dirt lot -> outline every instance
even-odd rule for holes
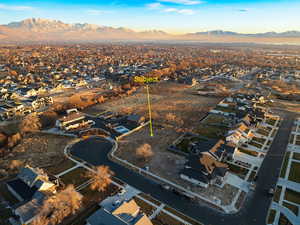
[[[15,173],[19,167],[28,164],[34,167],[38,167],[55,166],[60,164],[64,159],[64,155],[63,150],[66,145],[72,138],[51,135],[45,134],[31,134],[22,139],[21,143],[17,146],[14,149],[8,156],[0,160],[0,173],[2,172],[6,175],[11,173]]]
[[[180,135],[174,131],[173,131],[168,128],[160,129],[155,129],[154,136],[150,137],[149,133],[149,129],[150,128],[146,127],[126,137],[120,141],[118,151],[117,149],[116,155],[121,158],[126,160],[140,167],[149,166],[149,170],[155,174],[167,179],[188,189],[214,200],[213,196],[215,196],[222,201],[222,205],[226,205],[231,203],[232,199],[238,191],[237,188],[227,184],[222,188],[219,188],[215,186],[206,189],[204,188],[196,187],[185,181],[180,178],[179,172],[184,166],[185,161],[185,157],[172,153],[166,150],[169,145]],[[153,156],[148,160],[142,160],[135,154],[135,150],[144,143],[150,144],[153,152]]]
[[[174,166],[177,166],[176,170],[178,170],[183,166],[185,159],[183,156],[177,155],[170,152],[166,150],[169,145],[180,135],[172,129],[167,128],[159,129],[154,129],[154,135],[152,138],[149,134],[149,128],[148,126],[126,137],[120,141],[118,151],[117,149],[116,155],[131,162],[140,167],[148,166],[155,171],[153,172],[158,172],[167,176],[174,173]],[[135,154],[135,150],[139,147],[147,142],[151,147],[153,154],[152,158],[149,160],[142,160]]]
[[[220,98],[199,96],[194,94],[197,87],[190,88],[190,87],[186,85],[168,82],[161,83],[150,85],[150,93],[153,122],[158,124],[165,123],[179,127],[191,128],[208,110],[216,105],[220,100]],[[148,110],[146,89],[142,86],[137,92],[130,96],[96,105],[85,110],[86,113],[96,114],[103,109],[120,113],[137,113],[148,118]]]
[[[151,90],[152,108],[154,116],[154,137],[149,136],[149,126],[145,127],[138,131],[124,138],[120,142],[116,155],[131,162],[140,167],[149,166],[150,171],[194,191],[207,197],[211,195],[211,199],[215,196],[221,200],[223,205],[229,204],[237,191],[234,187],[227,185],[222,188],[213,187],[206,189],[195,187],[179,178],[179,171],[183,168],[185,161],[185,157],[167,151],[167,147],[175,141],[181,134],[182,128],[190,130],[196,127],[202,117],[206,115],[207,111],[218,103],[221,99],[193,95],[194,90],[183,85],[164,83],[156,86],[151,86]],[[89,111],[95,113],[101,109],[106,109],[112,111],[128,113],[133,112],[147,116],[147,98],[145,90],[140,90],[132,96],[118,100],[114,102],[109,102],[89,109]],[[146,143],[150,145],[153,153],[153,156],[146,160],[140,159],[136,153],[136,149]],[[169,115],[171,112],[172,116]]]

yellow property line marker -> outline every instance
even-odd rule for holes
[[[151,108],[150,96],[149,91],[149,87],[150,86],[146,85],[147,93],[148,104],[149,118],[150,134],[150,136],[153,136],[153,130],[152,123]]]

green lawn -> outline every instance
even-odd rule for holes
[[[151,195],[143,193],[138,194],[145,199],[157,205],[160,205],[161,203],[161,202],[153,198]]]
[[[293,159],[300,160],[300,153],[298,153],[294,152],[293,155]]]
[[[81,211],[76,213],[76,217],[75,217],[68,222],[70,223],[66,223],[64,224],[80,225],[86,225],[86,219],[98,210],[100,209],[100,206],[98,204],[94,204],[89,206],[88,207]],[[63,224],[65,223],[61,223]]]
[[[216,105],[215,110],[216,110],[229,113],[235,113],[236,111],[237,110],[233,107],[231,107],[229,106],[230,107],[217,106]]]
[[[196,133],[202,136],[209,138],[215,139],[219,138],[223,138],[226,133],[229,130],[223,127],[217,126],[210,126],[201,124],[195,129],[195,133]]]
[[[168,207],[163,208],[166,210],[177,216],[193,225],[203,225],[203,224],[183,214],[172,208],[167,206]]]
[[[174,218],[170,216],[163,212],[160,212],[151,222],[155,225],[164,225],[168,224],[173,225],[181,225],[183,224]]]
[[[248,179],[249,182],[253,181],[256,174],[256,172],[255,171],[251,171],[251,173]]]
[[[267,136],[269,135],[269,131],[265,130],[266,129],[259,128],[256,132],[262,135]]]
[[[227,124],[226,120],[227,121],[225,117],[221,115],[214,114],[210,114],[204,119],[206,120],[202,121],[202,125],[203,124],[211,125],[209,124],[215,125],[219,124],[220,125],[225,125]]]
[[[285,194],[284,199],[297,204],[300,204],[300,193],[287,188],[285,192]]]
[[[75,166],[76,164],[72,161],[68,159],[64,159],[62,162],[57,165],[45,168],[45,171],[49,174],[56,175],[70,168]]]
[[[282,192],[282,187],[278,186],[277,186],[274,194],[273,201],[274,201],[278,203],[280,198],[281,190]]]
[[[289,143],[292,144],[293,144],[294,139],[295,135],[293,134],[291,134],[289,139]]]
[[[134,199],[138,206],[140,206],[141,210],[148,216],[149,216],[154,212],[156,208],[144,201],[136,197],[134,197]]]
[[[243,148],[238,148],[239,151],[246,154],[256,157],[257,157],[259,153],[255,151],[248,150]]]
[[[281,169],[280,173],[280,177],[283,178],[285,177],[287,167],[290,155],[290,152],[286,152],[283,163]]]
[[[275,210],[271,209],[269,212],[267,223],[270,224],[272,224],[273,223],[275,218],[276,212]]]
[[[252,141],[248,144],[254,146],[257,148],[261,149],[262,147],[262,145],[258,143]]]
[[[60,178],[65,185],[72,184],[76,187],[77,186],[84,183],[84,182],[88,180],[89,179],[85,176],[87,171],[89,171],[82,167],[79,167],[64,175],[60,177]]]
[[[277,130],[278,129],[274,129],[272,132],[271,137],[275,137]]]
[[[284,201],[283,204],[283,206],[289,209],[297,216],[298,214],[298,209],[299,211],[298,207],[289,203]]]
[[[246,176],[249,170],[245,168],[243,168],[239,166],[229,163],[228,162],[229,170],[232,172],[238,175],[243,178]]]
[[[287,225],[292,224],[284,214],[280,213],[279,222],[278,220],[278,225]]]
[[[264,144],[266,140],[267,139],[262,138],[254,137],[253,138],[252,140],[259,143]]]
[[[276,122],[276,120],[270,118],[266,120],[266,123],[272,126],[274,126]]]
[[[289,175],[288,179],[297,183],[300,183],[300,163],[296,162],[292,162],[291,165],[290,172],[289,170]]]
[[[85,202],[96,202],[98,203],[102,201],[106,198],[112,195],[117,194],[117,193],[119,189],[118,187],[112,184],[111,184],[105,189],[107,190],[103,191],[100,192],[96,190],[91,190],[90,186],[88,186],[84,188],[79,191],[83,196],[84,197],[83,200]]]

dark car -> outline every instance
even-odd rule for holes
[[[275,188],[271,188],[266,190],[268,196],[273,197],[275,192],[274,189]]]

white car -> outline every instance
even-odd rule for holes
[[[118,193],[118,195],[123,195],[127,192],[126,191],[125,189],[121,189]]]

